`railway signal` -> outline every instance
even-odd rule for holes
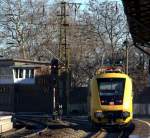
[[[51,74],[54,74],[56,77],[58,74],[58,59],[53,58],[51,62]]]
[[[58,83],[58,59],[53,58],[51,62],[51,75],[52,83],[53,97],[53,111],[52,115],[54,120],[56,120],[58,115],[57,107],[58,101],[58,85],[57,87]]]

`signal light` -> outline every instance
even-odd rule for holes
[[[51,62],[51,73],[54,74],[58,74],[58,60],[54,58],[53,58]]]

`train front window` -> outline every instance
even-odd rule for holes
[[[97,80],[98,84],[99,92],[100,96],[111,95],[123,95],[124,91],[125,79],[123,78],[102,78]]]

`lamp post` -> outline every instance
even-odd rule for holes
[[[128,41],[126,39],[123,43],[126,48],[126,68],[125,71],[127,75],[128,73]]]

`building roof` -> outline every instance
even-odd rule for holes
[[[150,44],[150,0],[122,0],[124,6],[125,14],[127,15],[127,19],[129,24],[129,28],[134,42],[137,43],[146,44]]]
[[[22,65],[18,65],[10,66],[13,68],[40,68],[41,66],[40,65],[28,64],[24,64]]]
[[[15,62],[22,63],[33,64],[37,64],[50,65],[50,62],[46,61],[35,61],[31,60],[19,59],[5,58],[0,58],[0,62]]]

